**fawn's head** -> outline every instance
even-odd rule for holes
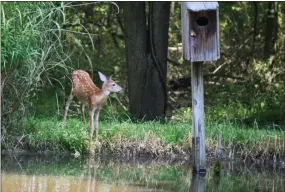
[[[106,77],[105,75],[100,72],[98,72],[99,76],[101,80],[102,81],[103,81],[102,89],[105,91],[112,92],[122,92],[124,91],[122,87],[121,87],[117,84],[111,79],[111,75],[110,77]]]

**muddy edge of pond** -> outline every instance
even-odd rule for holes
[[[59,154],[64,155],[74,156],[75,158],[88,155],[89,157],[94,158],[97,156],[104,156],[125,161],[129,161],[135,159],[140,159],[157,160],[166,161],[170,163],[181,162],[188,163],[192,163],[192,152],[191,148],[184,148],[170,145],[160,144],[155,144],[147,142],[126,142],[117,144],[105,141],[101,142],[94,142],[90,152],[82,152],[81,154],[77,151],[73,150],[67,151],[60,151],[56,150],[52,147],[42,146],[38,146],[37,148],[29,149],[22,148],[6,149],[1,149],[1,155],[25,154],[36,155],[54,155]],[[257,152],[251,151],[250,153],[246,152],[241,149],[237,150],[233,153],[232,150],[228,150],[224,149],[220,154],[215,148],[206,147],[207,163],[209,166],[214,164],[217,160],[221,160],[225,161],[232,160],[242,161],[246,163],[263,164],[278,164],[285,165],[285,156],[276,155],[273,153],[269,153],[265,155],[261,152]]]

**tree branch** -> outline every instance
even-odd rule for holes
[[[167,61],[171,63],[175,66],[181,66],[183,65],[179,62],[175,60],[168,57],[167,56]]]

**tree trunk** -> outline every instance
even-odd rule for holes
[[[254,10],[254,14],[253,29],[253,35],[252,46],[252,50],[251,50],[253,55],[254,55],[255,49],[255,44],[256,38],[258,34],[257,31],[258,15],[258,2],[253,1],[255,2],[253,2]]]
[[[280,30],[285,31],[285,3],[281,3],[279,4],[280,8],[281,9],[279,9],[281,13],[284,13],[280,16],[282,17],[282,22],[280,23],[282,23],[280,27]],[[283,46],[285,49],[285,38],[283,38]],[[284,82],[285,84],[285,81]]]
[[[275,52],[275,43],[277,39],[278,27],[278,21],[277,6],[277,2],[273,2],[269,1],[268,4],[267,17],[265,33],[265,41],[264,52],[264,56],[266,59],[270,57],[269,56]]]
[[[128,86],[128,90],[130,106],[130,112],[132,116],[139,119],[152,120],[158,117],[165,117],[167,101],[166,83],[167,63],[168,31],[169,23],[170,2],[150,2],[149,18],[148,27],[146,23],[146,17],[145,2],[124,2],[124,15],[126,39],[126,52],[127,64]]]

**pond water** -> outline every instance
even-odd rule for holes
[[[264,191],[285,192],[285,169],[282,167],[270,167],[264,168],[254,165],[247,166],[241,163],[233,162],[222,162],[222,170],[220,176],[215,176],[211,168],[208,169],[206,177],[192,177],[192,173],[191,166],[186,163],[170,163],[163,161],[154,161],[143,159],[139,159],[128,161],[100,158],[90,159],[82,157],[76,159],[66,155],[57,156],[51,155],[10,155],[1,155],[1,164],[2,168],[1,175],[2,183],[1,187],[3,192],[43,192],[57,192],[66,191],[75,192],[88,191],[105,192],[142,192],[163,191],[167,192],[194,191],[214,191],[212,192],[221,191]]]

